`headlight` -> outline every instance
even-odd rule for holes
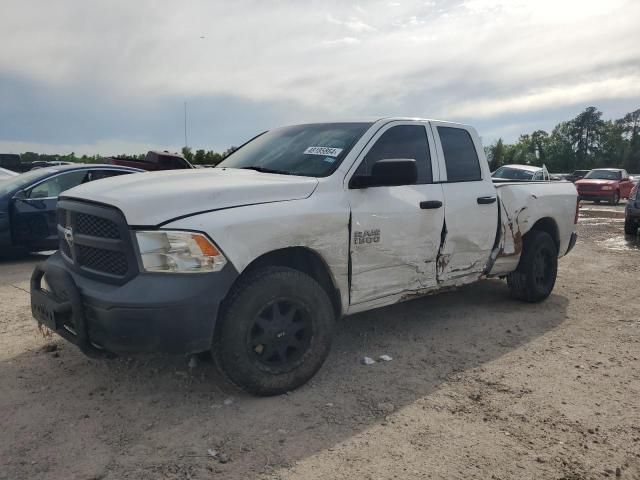
[[[603,187],[602,185],[602,190],[604,190],[608,191],[613,190],[613,187],[612,186],[604,185]]]
[[[146,272],[195,273],[220,271],[228,262],[218,249],[204,234],[180,231],[157,230],[159,231],[137,231],[136,235],[142,264]]]

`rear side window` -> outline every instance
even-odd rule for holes
[[[466,130],[458,128],[444,127],[437,127],[443,150],[447,173],[448,182],[455,182],[474,181],[481,180],[481,171],[479,161],[472,138]]]
[[[417,184],[421,184],[432,183],[432,177],[431,162],[428,142],[426,134],[425,127],[420,125],[399,125],[391,128],[382,134],[366,155],[363,161],[356,171],[356,175],[370,175],[372,166],[377,160],[392,159],[411,159],[415,160],[418,174],[417,179]]]
[[[85,183],[88,182],[103,179],[130,173],[131,172],[119,170],[109,170],[104,169],[104,170],[91,170],[84,181]]]
[[[44,198],[53,198],[59,196],[62,192],[79,185],[83,182],[87,175],[87,170],[79,170],[57,175],[43,182],[32,188],[28,194],[28,197],[33,199]]]

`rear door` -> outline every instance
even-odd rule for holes
[[[413,185],[383,186],[356,189],[350,188],[347,192],[351,210],[351,304],[356,305],[400,293],[434,288],[437,284],[436,273],[436,262],[444,216],[442,187],[433,181],[438,178],[437,165],[432,164],[431,159],[435,157],[431,132],[427,123],[410,122],[392,122],[381,127],[359,156],[347,178],[355,174],[370,174],[374,161],[385,159],[415,159],[418,170],[418,181]]]
[[[57,236],[56,208],[59,194],[64,191],[79,185],[85,181],[88,171],[85,169],[59,173],[35,184],[24,190],[24,196],[13,199],[11,208],[13,240],[15,245],[31,248],[35,250],[43,250],[58,249]]]
[[[445,229],[443,245],[438,265],[438,276],[441,284],[462,283],[476,280],[483,270],[488,260],[495,241],[498,223],[498,205],[497,196],[478,136],[472,128],[440,122],[430,122],[435,139],[445,203]]]

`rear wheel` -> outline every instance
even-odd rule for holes
[[[269,267],[252,273],[238,285],[230,295],[219,324],[213,354],[219,367],[232,382],[248,392],[259,395],[278,395],[294,389],[306,383],[323,364],[329,352],[332,338],[334,315],[332,304],[325,290],[311,277],[297,270],[281,267]]]
[[[626,217],[625,219],[624,230],[625,234],[630,235],[636,235],[638,232],[638,225],[632,222],[630,218]]]
[[[556,245],[551,236],[547,232],[532,230],[524,238],[523,251],[517,269],[507,276],[507,281],[511,296],[517,299],[529,302],[536,302],[546,299],[553,290],[557,275],[557,261],[558,253]]]

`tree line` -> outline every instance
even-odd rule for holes
[[[540,130],[520,135],[518,141],[512,144],[504,143],[501,138],[484,148],[492,171],[505,164],[527,164],[539,166],[544,164],[550,172],[569,173],[575,170],[610,167],[623,168],[630,172],[640,173],[640,109],[628,113],[621,118],[613,120],[602,120],[602,112],[591,105],[571,120],[560,122],[550,133]]]
[[[53,154],[41,154],[33,152],[26,152],[21,154],[21,161],[24,163],[31,163],[37,161],[41,161],[52,162],[61,161],[77,163],[91,163],[95,164],[104,162],[104,157],[100,155],[77,155],[73,152],[65,155]],[[210,150],[198,149],[194,151],[189,147],[183,147],[181,153],[190,163],[200,165],[216,165],[238,148],[232,147],[221,153]],[[137,160],[144,160],[147,153],[139,154],[125,154],[117,155],[118,158]]]
[[[591,105],[571,120],[560,122],[550,133],[540,130],[520,135],[517,142],[510,144],[504,143],[501,138],[484,148],[492,171],[505,164],[527,164],[539,166],[545,164],[550,172],[569,173],[578,169],[589,169],[599,167],[609,167],[624,168],[629,172],[640,173],[640,109],[628,113],[618,120],[602,120],[602,112]],[[189,162],[199,165],[216,165],[237,148],[232,147],[221,153],[211,150],[199,149],[193,150],[189,147],[182,147],[182,154]],[[73,152],[66,155],[53,155],[28,152],[22,154],[22,162],[45,161],[63,161],[87,163],[99,163],[104,160],[100,155],[78,156]],[[121,157],[133,159],[144,159],[145,153],[137,155],[121,155]]]

